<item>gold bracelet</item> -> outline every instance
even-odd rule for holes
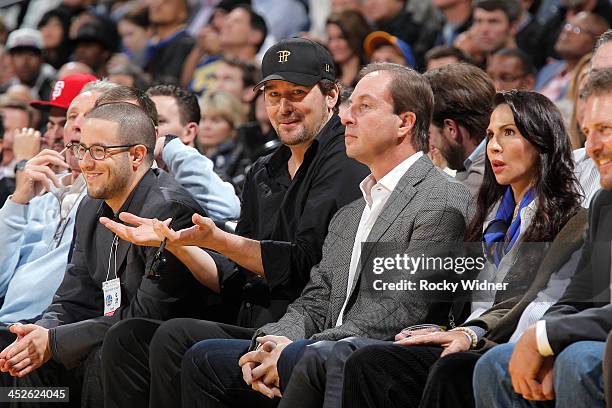
[[[476,347],[478,342],[478,339],[476,334],[472,329],[465,327],[457,327],[449,331],[459,331],[465,333],[471,340],[470,349],[472,349]]]

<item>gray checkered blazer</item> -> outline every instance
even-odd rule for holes
[[[380,339],[390,339],[403,328],[415,324],[440,321],[447,318],[451,303],[432,302],[425,294],[412,291],[400,291],[384,298],[377,296],[363,277],[363,265],[359,267],[354,278],[348,303],[343,314],[343,325],[335,326],[346,297],[350,262],[354,241],[365,204],[365,199],[361,198],[339,209],[331,221],[324,244],[321,262],[311,269],[310,280],[299,297],[289,306],[285,315],[277,322],[264,325],[256,332],[255,337],[266,334],[286,336],[291,339],[337,340],[353,336],[359,336]],[[399,181],[374,225],[367,240],[372,243],[390,243],[393,247],[402,249],[405,253],[419,255],[427,251],[432,242],[455,242],[463,240],[470,199],[470,194],[467,187],[444,174],[434,166],[428,156],[424,155],[416,161]],[[362,251],[362,260],[369,255],[365,245]]]

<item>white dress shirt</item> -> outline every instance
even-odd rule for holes
[[[360,262],[360,258],[362,245],[367,239],[378,217],[382,211],[388,199],[399,181],[409,169],[424,153],[418,152],[406,159],[394,168],[377,182],[372,174],[365,178],[360,184],[360,188],[366,202],[360,221],[356,235],[352,252],[348,280],[346,298],[336,323],[336,327],[342,325],[343,321],[343,316],[351,291],[352,287]]]
[[[575,164],[575,168],[574,173],[584,193],[584,199],[583,197],[582,207],[589,208],[590,202],[595,193],[601,188],[600,181],[600,176],[594,161],[587,155],[585,148],[581,148],[573,151],[573,156]]]
[[[536,342],[538,353],[544,357],[554,355],[554,351],[553,351],[547,335],[546,320],[538,320],[536,324]],[[612,245],[610,251],[612,256]],[[612,275],[612,270],[610,272]],[[612,288],[612,282],[611,285]]]
[[[523,311],[515,330],[510,338],[509,343],[514,343],[518,341],[525,330],[538,321],[539,321],[548,309],[561,298],[575,272],[579,260],[582,253],[582,249],[578,249],[573,253],[568,261],[557,271],[552,274],[546,287],[539,292],[536,297]]]

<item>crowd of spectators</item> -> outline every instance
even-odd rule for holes
[[[612,2],[605,0],[20,0],[0,3],[0,369],[2,387],[69,386],[72,406],[196,406],[375,407],[379,406],[468,407],[530,406],[537,401],[562,407],[612,406],[612,339],[605,343],[610,331],[610,204],[612,145]],[[474,278],[510,289],[434,295],[403,290],[382,296],[372,291],[367,262],[393,251],[415,257],[454,257],[453,243],[474,241],[486,262]]]
[[[266,49],[276,41],[298,35],[318,41],[329,49],[342,87],[355,86],[359,69],[370,62],[395,62],[423,72],[451,62],[464,61],[479,66],[493,78],[496,89],[536,89],[558,104],[571,131],[574,148],[579,148],[581,139],[575,130],[579,125],[573,112],[579,83],[575,81],[596,38],[610,26],[612,7],[607,1],[535,1],[403,0],[307,1],[303,0],[263,1],[170,0],[166,1],[29,1],[14,2],[0,9],[2,39],[0,49],[0,85],[3,112],[16,105],[26,107],[33,100],[49,100],[54,82],[70,74],[84,73],[145,91],[155,85],[174,85],[194,94],[202,102],[207,91],[232,93],[243,103],[243,111],[229,121],[231,138],[221,137],[206,149],[216,165],[215,170],[240,190],[245,172],[256,158],[270,151],[265,145],[277,139],[266,121],[257,118],[257,98],[252,88],[260,76],[259,64]],[[6,131],[2,169],[10,188],[15,161],[11,154],[13,135]],[[33,128],[45,134],[47,115],[34,111],[29,123],[19,122],[15,128]],[[205,137],[199,126],[191,145]],[[214,100],[232,99],[222,94]],[[432,145],[433,156],[438,146]]]

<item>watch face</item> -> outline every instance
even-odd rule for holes
[[[20,171],[24,170],[25,167],[27,163],[27,160],[20,160],[15,166],[15,171]]]

